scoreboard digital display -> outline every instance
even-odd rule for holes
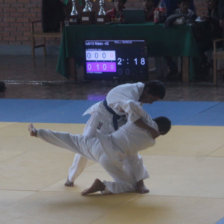
[[[147,48],[144,40],[85,40],[85,77],[88,79],[111,79],[134,80],[147,80],[148,78],[147,52]]]

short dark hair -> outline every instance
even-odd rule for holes
[[[157,117],[153,119],[157,124],[159,129],[160,134],[163,135],[167,134],[171,128],[171,120],[169,118],[162,116],[158,117]]]
[[[164,98],[166,93],[166,89],[164,83],[158,80],[152,80],[145,84],[145,88],[147,88],[147,93],[153,95],[153,96],[157,96],[161,99],[163,99]]]

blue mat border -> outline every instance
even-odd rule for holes
[[[215,223],[218,224],[224,224],[224,217],[217,222]]]
[[[22,122],[55,123],[85,123],[89,116],[82,116],[83,112],[90,106],[99,101],[93,100],[69,100],[27,99],[0,99],[0,122]],[[160,101],[152,104],[144,104],[143,107],[152,117],[161,116],[166,116],[170,118],[173,125],[218,126],[224,126],[224,102],[212,102],[208,101],[204,102],[186,101]]]

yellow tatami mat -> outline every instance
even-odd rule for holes
[[[79,193],[86,188],[97,178],[109,180],[111,179],[103,169],[97,163],[89,162],[85,171],[78,179],[74,188],[64,187],[68,169],[72,162],[74,154],[63,149],[57,148],[38,139],[30,137],[27,129],[28,123],[0,123],[0,224],[104,224],[206,224],[215,224],[224,217],[224,180],[223,176],[224,164],[224,127],[192,126],[173,126],[169,134],[157,139],[156,145],[141,153],[145,164],[150,174],[150,178],[144,181],[151,193],[142,195],[133,193],[118,195],[109,195],[105,196],[98,194],[83,197]],[[48,128],[60,131],[66,131],[74,133],[81,133],[83,128],[81,124],[42,124],[34,124],[38,128]]]

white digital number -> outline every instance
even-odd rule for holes
[[[140,60],[140,64],[143,66],[144,66],[146,62],[145,63],[145,58],[141,58]],[[135,58],[134,61],[135,65],[138,65],[138,58]]]
[[[118,58],[117,61],[118,59],[118,65],[122,65],[122,58]]]
[[[141,65],[145,65],[145,58],[141,58],[141,63],[140,61]]]

